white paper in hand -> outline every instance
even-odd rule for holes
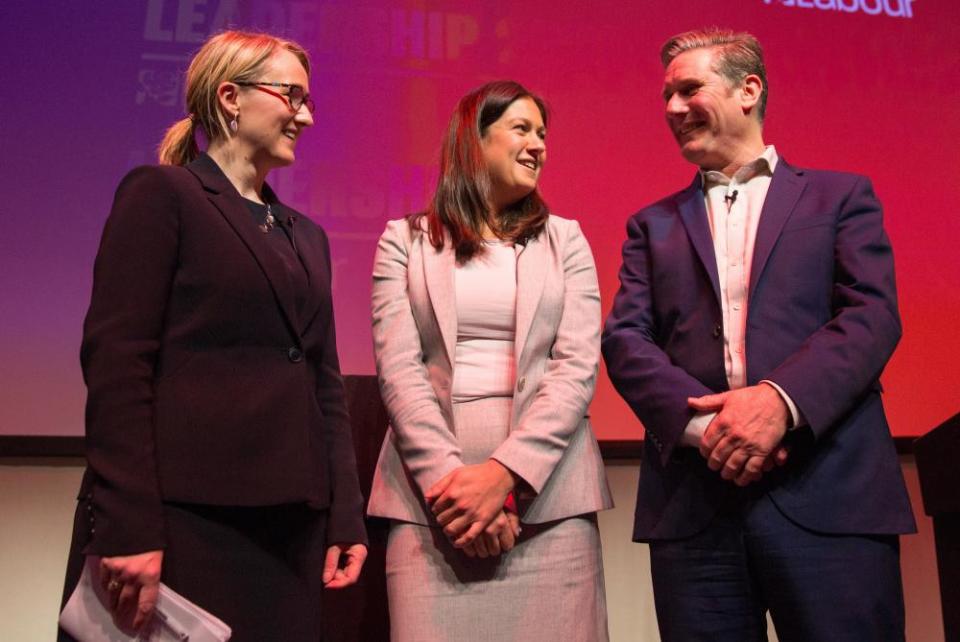
[[[217,618],[170,589],[161,582],[156,610],[148,628],[138,635],[123,631],[114,624],[108,605],[109,598],[97,579],[99,575],[99,557],[88,556],[79,583],[71,595],[60,616],[59,621],[61,627],[80,642],[127,642],[140,640],[154,642],[226,642],[232,634],[230,627]]]

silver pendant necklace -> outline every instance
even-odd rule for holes
[[[260,230],[264,233],[268,233],[275,227],[276,223],[276,218],[273,216],[270,203],[266,203],[266,210],[267,210],[265,219],[263,223],[259,225]]]

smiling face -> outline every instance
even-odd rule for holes
[[[491,182],[491,204],[497,212],[518,201],[535,190],[540,173],[546,158],[545,140],[546,130],[542,115],[535,101],[529,97],[522,97],[510,104],[500,117],[484,131],[481,140],[482,154]]]
[[[760,121],[752,112],[757,102],[762,84],[757,76],[749,75],[736,87],[717,72],[714,62],[715,49],[699,48],[683,52],[671,61],[666,70],[663,93],[666,106],[666,119],[685,159],[707,170],[727,171],[752,160],[763,151]]]
[[[248,86],[240,88],[237,104],[239,111],[239,125],[236,138],[245,156],[259,168],[266,170],[291,164],[295,159],[296,142],[303,129],[313,124],[313,119],[306,105],[302,105],[296,112],[291,111],[289,100]],[[281,50],[266,62],[256,81],[289,83],[301,86],[305,93],[309,93],[309,79],[306,71],[295,55],[286,50]],[[290,89],[269,86],[265,88],[278,93],[286,94]]]

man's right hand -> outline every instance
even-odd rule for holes
[[[768,384],[762,384],[688,400],[690,407],[700,412],[716,411],[717,414],[707,427],[701,439],[700,450],[711,470],[719,471],[722,478],[743,487],[757,481],[774,466],[786,464],[788,452],[781,444],[783,437],[786,433],[789,411],[777,390]]]

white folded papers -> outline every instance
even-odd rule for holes
[[[119,629],[114,623],[108,606],[109,598],[99,581],[99,558],[88,555],[79,583],[71,595],[60,616],[59,621],[61,627],[80,642],[119,642],[138,641],[161,642],[226,642],[232,634],[230,627],[217,618],[161,583],[155,613],[147,629],[138,634],[132,634]]]

